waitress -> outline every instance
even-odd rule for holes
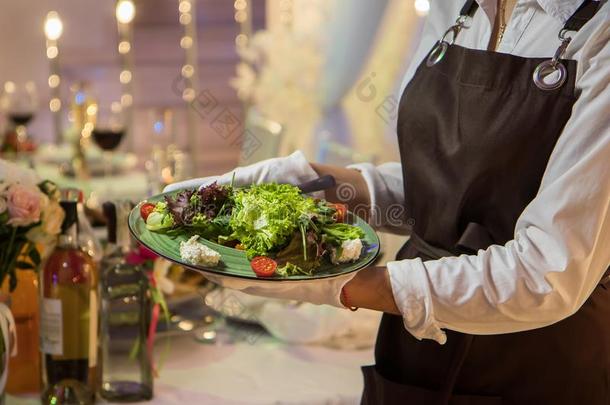
[[[588,0],[469,0],[464,3],[434,1],[400,102],[397,130],[402,163],[389,163],[376,167],[366,164],[343,168],[308,163],[300,152],[237,169],[236,182],[243,184],[267,181],[299,183],[324,174],[332,174],[340,181],[336,189],[326,192],[326,199],[341,201],[343,187],[350,187],[350,208],[368,207],[369,221],[379,229],[411,234],[408,242],[388,266],[363,269],[347,282],[330,281],[280,292],[258,287],[244,290],[250,293],[356,308],[360,307],[384,311],[376,346],[376,365],[363,368],[365,383],[363,403],[379,405],[404,404],[571,404],[610,405],[610,218],[610,5]],[[181,187],[215,180],[208,178],[175,185]],[[395,208],[405,209],[401,220],[396,220]],[[229,182],[230,173],[218,179]]]

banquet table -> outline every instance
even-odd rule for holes
[[[246,339],[230,344],[204,344],[194,340],[192,333],[171,337],[168,352],[163,356],[166,337],[157,342],[155,352],[166,359],[162,361],[159,379],[155,380],[153,400],[142,404],[197,404],[232,405],[344,405],[359,404],[363,385],[359,366],[373,363],[372,348],[364,350],[339,350],[317,345],[298,345],[283,343],[267,334],[255,335],[253,339]],[[19,397],[7,396],[7,405],[39,404],[37,397]]]
[[[149,181],[145,172],[138,170],[133,170],[122,173],[109,176],[99,176],[84,180],[68,177],[60,174],[56,165],[39,163],[36,167],[36,171],[41,178],[47,179],[53,181],[61,187],[74,187],[82,190],[87,198],[96,198],[99,202],[103,202],[102,200],[127,199],[134,201],[138,201],[145,198],[150,194],[149,188]]]

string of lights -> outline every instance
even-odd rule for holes
[[[179,22],[184,28],[184,34],[180,41],[181,48],[184,49],[185,55],[184,61],[180,73],[182,81],[182,98],[186,105],[187,125],[187,134],[189,150],[194,152],[198,150],[197,145],[198,121],[196,112],[191,106],[195,99],[197,94],[198,84],[198,76],[197,67],[198,63],[197,40],[197,28],[195,6],[197,0],[179,0],[178,4],[179,18]],[[191,158],[192,158],[195,169],[198,167],[199,153],[192,153]]]
[[[132,48],[133,30],[133,21],[135,17],[136,11],[135,5],[132,0],[117,0],[115,11],[118,29],[118,51],[120,56],[121,70],[119,76],[119,80],[121,84],[122,92],[120,100],[120,104],[125,120],[125,129],[130,149],[133,150],[134,146],[134,140],[130,130],[133,128],[133,69],[134,65]]]
[[[63,32],[63,24],[57,11],[50,11],[46,17],[44,25],[44,31],[46,38],[46,54],[49,61],[49,71],[48,84],[50,91],[50,95],[49,108],[53,116],[53,120],[55,133],[55,143],[60,143],[62,135],[62,119],[61,114],[62,104],[60,95],[60,86],[61,82],[59,58],[59,40]]]
[[[239,25],[239,32],[235,39],[235,44],[237,49],[243,49],[248,45],[250,37],[252,36],[252,8],[250,0],[234,0],[234,19]]]

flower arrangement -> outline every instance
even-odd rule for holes
[[[0,286],[9,276],[9,287],[12,292],[17,284],[16,269],[34,269],[41,263],[41,253],[48,251],[52,248],[61,229],[61,225],[64,217],[64,212],[59,203],[59,191],[56,185],[49,181],[40,181],[32,170],[19,167],[15,164],[0,160]]]
[[[324,56],[320,44],[310,37],[278,29],[260,31],[255,34],[250,41],[248,48],[239,51],[243,61],[237,65],[237,77],[230,83],[238,90],[238,95],[242,100],[251,102],[264,114],[277,121],[289,121],[296,115],[303,114],[304,109],[308,115],[316,115],[320,114],[318,95],[321,71]]]
[[[317,37],[279,28],[259,31],[250,39],[248,47],[238,50],[242,61],[237,65],[235,78],[231,80],[232,87],[236,89],[238,97],[255,108],[265,117],[286,126],[287,131],[284,136],[291,149],[309,149],[302,141],[310,139],[309,135],[322,114],[319,98],[319,89],[323,63],[323,46]]]

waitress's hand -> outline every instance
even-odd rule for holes
[[[171,192],[179,189],[199,187],[209,185],[215,181],[221,184],[230,184],[234,176],[234,185],[239,186],[244,186],[253,184],[273,182],[297,185],[317,178],[319,176],[310,165],[304,155],[301,151],[297,151],[286,157],[273,158],[261,161],[248,166],[240,167],[222,175],[199,178],[171,184],[164,188],[164,192]]]

